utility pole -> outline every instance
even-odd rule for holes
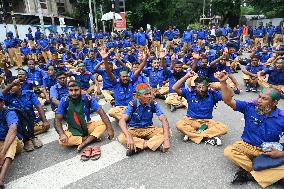
[[[9,1],[9,6],[12,18],[13,24],[15,31],[16,37],[20,38],[19,37],[19,35],[16,23],[16,19],[14,13],[12,5],[12,1]]]
[[[202,18],[205,18],[205,0],[203,0],[203,13]],[[204,19],[203,20],[202,19],[203,23],[202,25],[204,26]]]
[[[106,22],[102,21],[103,27],[103,32],[105,32],[105,23]],[[100,4],[100,7],[101,15],[103,15],[102,6],[102,4]]]
[[[94,33],[93,16],[92,10],[92,6],[91,3],[92,5],[92,0],[89,0],[89,12],[90,10],[89,15],[90,21],[91,33]]]
[[[96,33],[97,31],[98,33],[98,24],[97,15],[96,4],[96,0],[93,0],[94,6],[95,22]]]
[[[41,26],[41,30],[45,33],[44,27],[44,23],[42,10],[40,2],[40,0],[36,0],[38,9],[39,17]]]

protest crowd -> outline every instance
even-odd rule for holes
[[[284,132],[284,110],[280,110],[277,106],[284,94],[284,45],[283,41],[284,23],[274,26],[270,23],[265,27],[262,23],[256,28],[247,25],[230,27],[213,25],[199,29],[189,28],[182,32],[175,26],[168,26],[164,31],[154,28],[145,31],[142,27],[134,31],[127,30],[110,32],[82,33],[74,27],[70,33],[44,35],[38,27],[36,32],[29,28],[24,39],[19,39],[13,32],[7,32],[5,40],[1,43],[0,52],[0,124],[0,186],[4,188],[5,176],[15,157],[23,150],[30,152],[44,146],[38,135],[47,132],[53,124],[58,134],[58,145],[75,146],[83,161],[100,159],[101,153],[99,142],[105,139],[104,134],[110,140],[117,138],[120,143],[126,146],[126,156],[133,156],[146,150],[166,152],[171,149],[172,130],[177,129],[184,137],[183,141],[191,141],[197,144],[204,143],[214,146],[223,145],[220,136],[230,132],[229,126],[224,123],[214,120],[212,114],[215,106],[221,101],[244,115],[245,125],[240,140],[224,148],[224,156],[239,168],[232,181],[233,184],[241,184],[249,181],[256,182],[264,188],[273,184],[284,184],[284,156],[283,145],[279,142]],[[168,118],[159,107],[164,102],[172,113],[179,109],[185,109],[187,114],[174,125],[169,125]],[[256,93],[256,99],[244,101],[234,99],[239,93]],[[122,133],[115,133],[109,117],[115,118]],[[55,114],[54,124],[47,119],[46,112],[50,107]],[[107,112],[98,102],[102,98],[113,107]],[[243,72],[243,89],[234,74],[238,72]],[[153,124],[154,112],[161,123],[161,128]],[[90,118],[93,113],[97,113],[101,120],[95,121]],[[246,52],[250,58],[244,59],[240,57]]]

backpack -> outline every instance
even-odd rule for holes
[[[16,108],[12,108],[8,107],[10,108],[6,108],[2,111],[4,111],[2,115],[2,119],[5,125],[6,123],[7,125],[6,118],[6,114],[7,116],[8,112],[13,111],[15,112],[19,120],[19,122],[17,126],[17,133],[25,139],[28,139],[34,137],[34,126],[35,126],[34,122],[33,117],[29,116],[31,115],[29,110]]]

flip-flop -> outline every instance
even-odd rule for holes
[[[83,151],[81,155],[81,159],[82,161],[86,161],[90,159],[92,152],[92,148],[90,147],[86,147]]]
[[[98,160],[101,156],[101,151],[99,146],[93,146],[92,148],[92,152],[90,156],[90,159],[93,160]]]

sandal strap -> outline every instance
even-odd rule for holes
[[[82,156],[84,156],[89,157],[92,153],[92,148],[90,147],[88,147],[84,149],[81,155]]]

